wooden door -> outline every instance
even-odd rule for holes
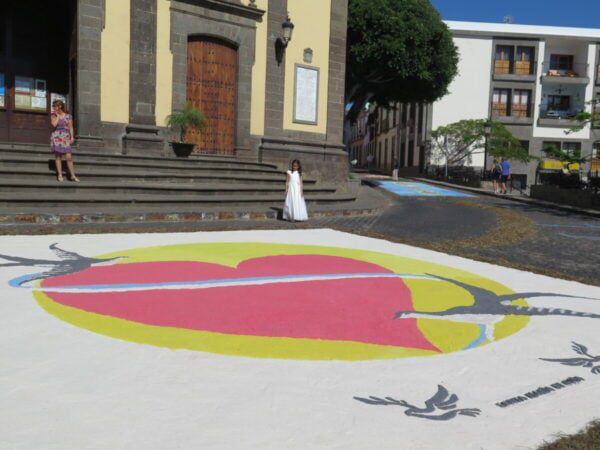
[[[237,89],[237,51],[235,47],[217,39],[206,37],[197,37],[189,40],[188,45],[187,80],[187,100],[203,112],[207,120],[205,129],[200,132],[196,130],[188,130],[186,140],[197,145],[195,152],[205,154],[224,154],[231,155],[235,154],[236,109]]]

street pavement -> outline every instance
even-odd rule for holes
[[[399,239],[428,238],[416,230],[428,222],[426,210],[433,211],[441,228],[444,211],[478,220],[481,228],[469,227],[457,238],[460,220],[435,235],[434,243],[493,242],[511,227],[510,219],[526,214],[530,229],[509,239],[515,248],[541,234],[593,236],[595,232],[565,227],[573,218],[554,218],[560,229],[547,233],[548,212],[514,211],[506,202],[442,203],[407,200],[392,204],[385,214],[371,218],[331,219],[330,226],[355,224],[360,234],[324,229],[282,229],[179,233],[152,233],[0,236],[0,448],[18,450],[157,449],[483,449],[532,448],[562,432],[574,433],[598,416],[600,397],[600,287],[554,278],[363,235],[394,228]]]
[[[87,225],[27,226],[5,228],[3,232],[32,233],[159,232],[278,229],[331,228],[403,243],[560,278],[600,285],[600,219],[533,204],[526,204],[499,197],[472,195],[468,197],[413,195],[396,195],[386,190],[362,186],[369,191],[369,197],[385,205],[377,215],[352,217],[344,216],[324,217],[307,222],[293,224],[281,221],[216,221],[189,223],[148,223]]]

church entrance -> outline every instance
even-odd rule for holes
[[[203,154],[214,154],[235,155],[236,114],[238,62],[237,48],[224,41],[210,37],[191,37],[188,43],[187,80],[187,100],[203,112],[207,120],[206,130],[199,132],[190,129],[186,138],[188,142],[197,144],[196,152]]]
[[[51,1],[25,0],[1,0],[0,5],[0,141],[30,143],[48,143],[51,130],[49,124],[49,115],[52,101],[58,98],[63,99],[73,114],[71,105],[75,105],[74,92],[76,65],[76,0],[55,0]]]

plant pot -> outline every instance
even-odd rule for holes
[[[179,142],[171,142],[171,145],[176,156],[179,157],[184,158],[188,158],[194,150],[195,144]]]

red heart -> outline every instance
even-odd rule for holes
[[[62,304],[93,313],[111,316],[149,325],[199,330],[229,334],[350,341],[440,351],[428,342],[416,326],[416,320],[393,320],[395,311],[412,309],[410,291],[400,278],[353,278],[310,281],[287,282],[193,289],[157,289],[141,291],[84,293],[47,293],[53,300]],[[378,265],[347,258],[317,255],[293,255],[264,257],[246,260],[235,269],[214,264],[198,262],[152,262],[93,267],[79,273],[51,278],[43,282],[44,287],[84,286],[88,285],[177,282],[302,275],[383,273],[388,274],[393,272]]]

